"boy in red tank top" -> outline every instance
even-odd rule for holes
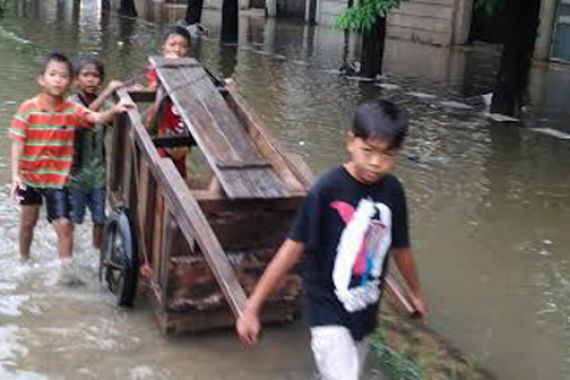
[[[178,112],[170,99],[163,99],[162,91],[158,91],[153,109],[149,113],[147,119],[147,124],[151,130],[154,130],[156,135],[160,137],[186,133],[186,130]],[[178,26],[172,26],[165,34],[162,47],[163,58],[180,58],[185,57],[189,54],[191,46],[191,38],[189,33],[185,28]],[[163,157],[170,157],[178,170],[185,179],[187,175],[186,164],[186,158],[190,151],[186,146],[179,148],[158,148],[159,154]],[[153,66],[149,66],[147,72],[148,85],[150,89],[157,90],[158,82],[156,71]]]

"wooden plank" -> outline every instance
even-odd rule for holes
[[[261,168],[266,168],[271,166],[267,161],[255,160],[229,160],[227,161],[219,161],[215,163],[217,167],[223,169],[240,169]]]
[[[124,156],[122,162],[121,180],[122,180],[121,192],[120,193],[123,200],[127,206],[131,206],[130,203],[131,199],[130,197],[131,193],[133,170],[133,155],[136,153],[132,150],[132,146],[129,142],[128,137],[125,137],[125,143],[123,147],[122,146]],[[126,119],[124,119],[128,116],[123,114],[118,117],[123,118],[123,122],[121,122],[121,126],[125,131],[125,135],[128,135],[128,131]]]
[[[171,253],[173,234],[173,227],[172,225],[173,221],[172,214],[169,210],[165,210],[163,223],[161,252],[160,257],[161,262],[160,283],[162,285],[161,292],[161,297],[163,301],[163,308],[166,308],[168,301],[171,288],[170,284],[171,266],[170,259],[171,261]]]
[[[123,165],[125,156],[124,147],[126,143],[126,129],[124,125],[125,119],[120,117],[116,117],[113,122],[112,135],[112,142],[111,147],[113,160],[111,161],[110,166],[111,172],[109,177],[110,179],[109,187],[110,193],[119,191],[122,187],[122,181],[124,180],[123,171]]]
[[[249,108],[237,90],[236,85],[231,82],[226,85],[227,94],[226,99],[227,104],[233,111],[246,129],[260,151],[278,173],[283,180],[289,185],[291,191],[308,191],[313,181],[313,174],[306,170],[306,163],[303,170],[299,170],[298,163],[292,162],[288,156],[284,154],[284,150],[280,145],[262,126],[261,122]]]
[[[261,200],[255,199],[250,199],[235,201],[233,201],[219,195],[216,191],[202,190],[192,190],[192,194],[199,204],[201,209],[205,213],[217,212],[230,209],[235,211],[251,209],[252,208],[272,210],[296,210],[299,206],[305,196],[305,192],[294,193],[290,196],[285,198],[278,198]]]
[[[211,227],[226,251],[244,251],[249,253],[253,250],[261,248],[270,248],[272,253],[276,252],[280,245],[287,237],[296,210],[272,210],[253,208],[246,210],[234,211],[232,208],[210,215],[208,219]]]
[[[144,213],[141,218],[141,225],[143,229],[143,234],[142,238],[147,249],[149,255],[148,259],[151,260],[151,265],[153,259],[152,255],[153,249],[152,244],[153,240],[154,226],[156,216],[155,212],[156,202],[156,182],[148,169],[148,165],[144,164],[145,181],[145,191],[143,207]]]
[[[210,227],[206,218],[190,191],[170,159],[161,159],[146,129],[143,124],[138,111],[133,109],[128,111],[132,130],[138,146],[159,186],[164,192],[164,198],[169,208],[173,214],[173,218],[188,242],[194,239],[204,255],[235,317],[241,315],[246,299],[245,294],[239,283],[235,274],[218,240]],[[129,95],[126,91],[119,90],[118,93],[121,98],[128,99]]]
[[[152,267],[152,280],[158,283],[161,288],[167,286],[167,284],[161,282],[162,264],[161,256],[162,252],[162,247],[164,211],[164,201],[161,189],[158,185],[156,191],[154,214],[154,220],[152,232],[152,249],[151,253],[153,266]]]
[[[222,309],[213,309],[215,310],[196,311],[185,312],[167,313],[157,313],[157,318],[160,326],[165,333],[184,333],[201,331],[205,329],[212,329],[229,326],[233,323],[233,317],[230,312]],[[295,302],[268,302],[264,307],[260,317],[261,323],[280,323],[292,321],[298,311],[298,307]]]
[[[180,112],[183,120],[206,157],[214,173],[219,180],[227,196],[232,199],[281,197],[286,196],[288,192],[274,172],[268,167],[264,169],[266,173],[257,173],[250,176],[232,173],[219,166],[217,163],[245,161],[261,162],[266,161],[260,154],[248,135],[240,125],[238,120],[228,107],[224,99],[216,88],[203,68],[191,65],[177,68],[160,67],[165,59],[152,57],[151,62],[157,67],[157,73],[161,82],[165,87],[173,102]],[[189,59],[179,61],[192,63],[197,61]],[[265,181],[261,187],[259,181]],[[258,172],[258,167],[253,169]]]

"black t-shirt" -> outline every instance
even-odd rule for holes
[[[354,179],[344,167],[340,166],[323,175],[311,189],[297,214],[289,236],[292,240],[304,243],[305,247],[304,277],[308,300],[308,317],[311,326],[340,325],[347,327],[355,340],[360,340],[375,328],[379,301],[384,277],[387,271],[387,255],[390,248],[409,247],[407,212],[403,187],[395,176],[387,174],[374,184],[366,185]]]

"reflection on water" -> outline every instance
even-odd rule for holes
[[[192,46],[192,54],[216,74],[235,78],[245,98],[277,137],[291,150],[304,156],[316,172],[344,158],[343,140],[354,106],[363,99],[381,96],[408,108],[413,127],[397,173],[406,184],[412,217],[412,230],[424,285],[431,308],[430,324],[503,379],[554,379],[570,377],[570,268],[567,227],[570,223],[569,141],[532,129],[543,128],[568,134],[570,70],[563,66],[533,68],[530,95],[532,103],[525,115],[525,126],[491,125],[482,116],[483,104],[477,95],[489,91],[499,55],[484,49],[445,49],[390,40],[386,47],[385,76],[380,83],[365,83],[337,76],[342,61],[353,59],[358,49],[353,45],[343,48],[344,34],[340,31],[253,16],[241,17],[239,44],[222,44],[218,42],[220,13],[209,10],[203,20],[211,33]],[[0,319],[0,355],[0,376],[71,378],[271,378],[304,379],[310,377],[311,366],[303,323],[268,330],[260,348],[252,352],[241,349],[229,331],[169,339],[161,337],[154,325],[151,309],[141,303],[131,312],[118,311],[96,281],[97,254],[89,247],[88,226],[76,232],[78,266],[88,281],[85,287],[72,290],[52,284],[55,253],[53,233],[44,221],[38,228],[33,248],[34,261],[29,265],[20,265],[14,256],[17,229],[16,208],[6,197],[7,189],[0,198]],[[0,93],[0,121],[6,127],[18,103],[35,92],[36,63],[47,50],[58,48],[74,56],[79,51],[96,51],[107,64],[108,77],[135,77],[146,65],[146,56],[157,53],[165,23],[181,18],[183,7],[143,1],[136,2],[141,19],[122,18],[103,11],[98,1],[13,1],[0,26],[0,55],[3,66]],[[8,156],[9,140],[1,139],[0,150],[5,159],[0,164],[0,179],[7,183],[9,176]]]

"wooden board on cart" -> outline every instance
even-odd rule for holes
[[[231,110],[205,70],[196,60],[189,58],[173,60],[154,56],[151,61],[155,68],[159,79],[199,147],[204,154],[228,198],[233,199],[255,198],[259,199],[287,197],[289,193],[277,176],[271,165],[258,149],[236,116]]]

